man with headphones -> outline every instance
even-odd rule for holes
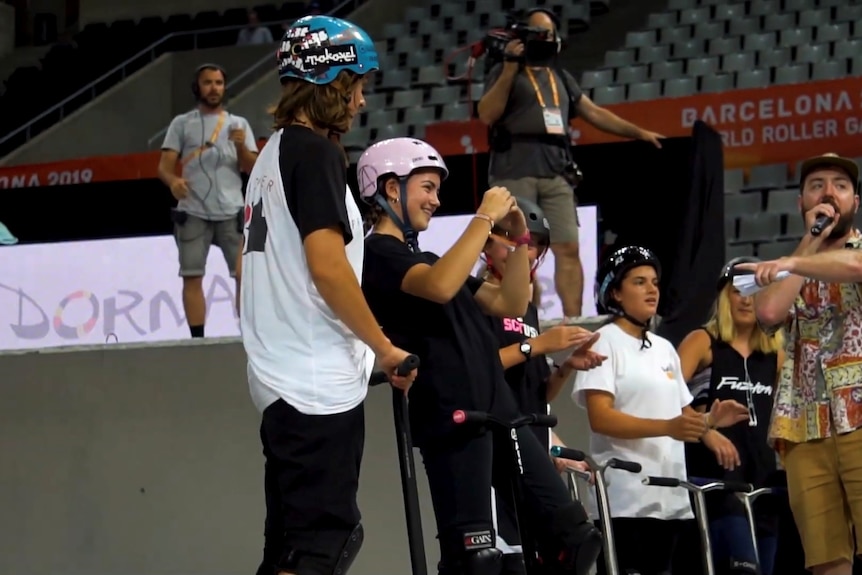
[[[478,104],[479,119],[491,127],[489,181],[496,186],[504,186],[515,195],[537,202],[550,222],[551,246],[555,262],[555,285],[566,317],[581,316],[584,279],[579,256],[577,215],[573,187],[577,185],[579,174],[570,152],[569,121],[579,116],[599,130],[622,137],[644,140],[660,147],[660,135],[634,125],[592,102],[580,89],[573,77],[558,66],[557,56],[562,46],[556,15],[546,9],[538,8],[525,12],[526,24],[536,30],[545,30],[548,34],[531,34],[525,44],[516,39],[507,44],[503,63],[494,66],[486,77],[484,94]]]
[[[183,304],[192,338],[204,337],[206,305],[202,282],[210,246],[214,244],[221,249],[232,277],[237,277],[236,264],[243,236],[242,231],[243,186],[241,172],[250,173],[257,157],[258,149],[249,122],[244,118],[227,112],[224,106],[226,74],[221,65],[206,63],[195,69],[192,92],[197,102],[196,109],[174,117],[164,139],[158,170],[159,176],[179,204],[171,212],[179,255],[179,274],[183,279]]]

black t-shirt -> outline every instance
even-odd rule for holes
[[[351,243],[352,235],[345,201],[347,185],[346,169],[343,153],[337,144],[305,127],[299,126],[286,126],[282,133],[279,152],[279,164],[286,203],[303,240],[313,232],[325,228],[336,227],[341,229],[345,244]]]
[[[440,257],[431,253],[414,253],[399,239],[385,234],[372,234],[367,238],[362,285],[366,300],[385,333],[395,345],[418,356],[421,363],[409,396],[411,429],[415,445],[421,447],[430,439],[453,430],[452,413],[458,409],[488,411],[503,417],[512,417],[518,412],[513,399],[506,388],[497,340],[485,315],[473,297],[484,281],[469,276],[453,299],[443,305],[402,292],[401,283],[410,269],[419,264],[433,265]]]
[[[547,383],[551,372],[545,355],[532,355],[530,359],[505,370],[505,378],[517,402],[519,411],[526,415],[547,412]],[[504,318],[490,317],[490,322],[497,336],[500,348],[521,343],[526,340],[540,335],[538,311],[534,304],[530,303],[526,315],[518,318]],[[543,445],[549,446],[549,432],[547,427],[532,427]]]

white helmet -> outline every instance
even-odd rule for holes
[[[413,138],[406,137],[385,140],[375,143],[366,150],[359,159],[357,167],[357,175],[360,191],[360,195],[365,201],[369,201],[376,195],[379,178],[390,174],[400,178],[407,178],[414,170],[426,168],[435,168],[441,171],[441,180],[445,180],[448,175],[448,170],[440,154],[430,145],[424,141]]]

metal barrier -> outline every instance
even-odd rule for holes
[[[110,83],[111,87],[123,81],[134,72],[140,70],[143,66],[131,67],[140,63],[140,60],[145,59],[144,65],[149,64],[157,58],[156,49],[174,38],[191,36],[193,40],[193,50],[197,48],[198,36],[230,31],[239,31],[247,26],[243,24],[209,29],[170,33],[137,53],[43,112],[29,120],[23,125],[0,138],[0,146],[24,132],[26,142],[34,136],[33,129],[34,125],[55,113],[59,113],[56,123],[64,120],[68,114],[73,113],[80,108],[82,103],[67,111],[69,104],[87,95],[87,102],[92,101],[98,95],[100,86],[106,81],[119,74],[119,81],[114,78]],[[268,56],[237,76],[225,86],[228,91],[237,85],[265,63],[272,61],[272,56]],[[333,9],[328,14],[339,13],[346,8],[354,9],[365,0],[345,0]],[[280,25],[284,21],[271,21],[260,24],[264,26]],[[153,137],[155,138],[164,134],[167,128]]]

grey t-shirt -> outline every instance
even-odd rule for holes
[[[258,152],[256,143],[250,124],[245,118],[225,112],[224,122],[213,145],[205,147],[199,155],[196,150],[210,141],[219,121],[219,114],[203,114],[197,109],[173,118],[162,145],[162,150],[178,151],[182,165],[182,177],[188,181],[189,195],[178,203],[178,209],[200,218],[213,221],[223,221],[234,217],[243,207],[242,184],[236,147],[228,138],[231,127],[239,127],[245,130],[245,145],[252,152]]]
[[[489,181],[529,177],[552,177],[563,174],[569,161],[566,147],[534,142],[512,142],[511,148],[504,152],[490,152]],[[504,113],[495,125],[506,128],[512,135],[547,135],[541,106],[532,83],[522,69],[515,78]],[[554,98],[548,69],[534,69],[533,74],[546,106],[553,106]],[[552,71],[556,82],[560,111],[564,122],[575,115],[571,110],[566,85],[557,72]],[[564,70],[573,102],[577,104],[582,96],[581,90],[574,78]],[[485,91],[489,90],[498,79],[502,71],[502,64],[498,64],[489,71],[485,81]]]

